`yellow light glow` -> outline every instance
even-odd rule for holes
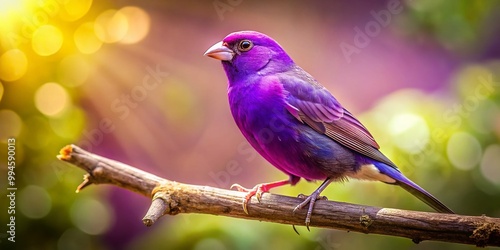
[[[14,111],[5,109],[4,110],[0,110],[0,142],[6,142],[8,138],[15,137],[16,137],[20,134],[22,126],[22,121],[20,117]]]
[[[57,116],[63,113],[68,107],[70,103],[70,98],[66,90],[60,85],[56,83],[46,83],[37,90],[35,94],[35,105],[38,110],[43,114],[49,116]]]
[[[429,141],[430,137],[429,129],[424,119],[420,116],[415,114],[406,113],[395,115],[390,121],[389,124],[389,131],[394,141],[398,147],[404,150],[409,153],[416,153],[420,152]]]
[[[3,54],[0,58],[0,78],[6,81],[14,81],[19,79],[24,76],[27,70],[28,62],[26,55],[21,50],[17,49],[11,49]]]
[[[0,103],[1,101],[3,96],[4,90],[3,84],[0,82]]]
[[[38,54],[42,56],[48,56],[53,54],[57,52],[62,47],[63,39],[63,34],[58,28],[51,25],[42,25],[33,33],[32,42],[32,47],[34,51]]]
[[[0,14],[4,15],[4,14],[18,11],[22,9],[22,1],[16,0],[0,0]]]
[[[111,9],[102,13],[96,18],[95,23],[94,29],[97,36],[100,40],[106,43],[112,43],[117,42],[124,38],[127,33],[128,28],[128,24],[127,17],[122,13],[113,9]]]
[[[131,6],[126,6],[118,11],[123,14],[128,20],[128,29],[123,39],[119,42],[129,44],[136,43],[142,40],[148,34],[150,27],[150,18],[148,14],[142,9],[137,7]]]
[[[55,134],[70,141],[76,141],[80,140],[81,134],[85,128],[86,120],[87,120],[86,116],[86,112],[82,109],[76,106],[71,106],[64,114],[56,118],[49,119],[49,123],[50,127]]]
[[[58,66],[57,71],[58,82],[66,86],[71,87],[75,87],[80,85],[84,83],[87,79],[90,71],[90,67],[86,60],[80,55],[71,55],[66,57],[60,62]]]
[[[1,19],[0,24],[0,35],[1,33],[0,46],[5,50],[19,48],[23,45],[30,42],[30,39],[34,30],[40,25],[34,21],[34,10],[38,4],[37,1],[29,0],[21,1],[23,0],[0,0],[0,15]]]
[[[95,52],[100,49],[102,45],[102,41],[97,37],[94,28],[94,22],[88,22],[84,23],[78,27],[74,34],[74,41],[76,46],[81,53],[87,54],[91,54]]]
[[[74,21],[79,19],[85,15],[89,10],[92,4],[92,0],[63,0],[65,1],[60,1],[58,2],[63,2],[62,9],[61,7],[60,15],[61,19],[65,20],[66,21]]]

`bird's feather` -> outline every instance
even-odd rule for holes
[[[400,172],[391,167],[379,162],[375,162],[374,166],[383,174],[390,177],[397,181],[394,183],[387,183],[390,184],[395,184],[400,186],[407,191],[437,211],[443,213],[455,213],[449,208],[428,192],[422,188],[406,177]]]
[[[283,85],[284,89],[289,93],[286,99],[287,110],[295,117],[315,130],[319,133],[324,134],[346,147],[373,159],[384,163],[397,169],[396,165],[378,150],[379,146],[373,137],[369,132],[349,111],[342,107],[338,101],[331,95],[329,91],[310,77],[308,77],[304,71],[296,70],[291,71],[280,75],[279,80]]]

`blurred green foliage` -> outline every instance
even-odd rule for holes
[[[437,1],[427,0],[420,1],[411,1],[407,2],[409,9],[401,18],[399,25],[399,32],[405,33],[416,38],[422,35],[431,35],[437,41],[457,55],[462,56],[472,56],[485,52],[484,50],[490,46],[497,30],[500,26],[497,21],[496,13],[500,10],[499,2],[494,0],[478,1],[473,2],[465,0],[450,1],[444,0]]]

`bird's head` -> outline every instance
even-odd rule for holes
[[[293,61],[286,53],[279,44],[267,35],[253,31],[240,31],[229,34],[221,41],[215,44],[206,51],[204,55],[221,60],[225,70],[230,80],[236,78],[258,73],[261,75],[285,71],[294,65]]]

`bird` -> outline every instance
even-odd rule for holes
[[[440,213],[455,213],[428,192],[406,177],[393,162],[380,151],[380,147],[366,127],[333,96],[329,91],[307,72],[296,64],[279,43],[265,34],[255,31],[238,31],[230,34],[207,50],[204,55],[221,61],[224,70],[228,79],[228,97],[230,110],[237,126],[249,143],[258,153],[275,167],[288,175],[288,179],[279,181],[259,184],[252,188],[245,188],[238,184],[234,184],[230,187],[246,193],[242,203],[244,212],[248,214],[248,202],[254,195],[260,203],[262,194],[273,188],[289,184],[294,185],[301,179],[308,181],[324,181],[319,187],[294,208],[293,212],[308,207],[305,222],[308,230],[316,200],[321,198],[320,194],[331,182],[352,179],[379,181],[393,185],[398,185]]]

